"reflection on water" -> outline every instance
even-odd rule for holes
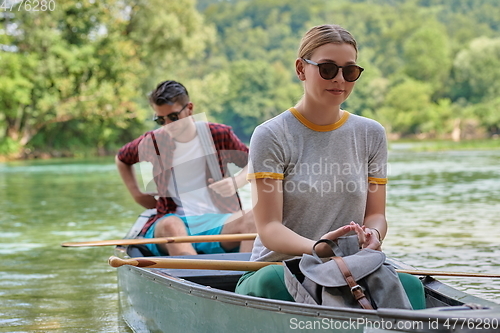
[[[121,238],[139,209],[126,194],[116,172],[112,159],[79,161],[43,161],[0,164],[0,249],[3,259],[0,275],[0,332],[130,332],[124,323],[118,319],[118,308],[116,288],[116,272],[106,264],[106,260],[112,252],[111,248],[64,249],[58,245],[65,241],[76,241],[90,239],[106,239]]]
[[[116,272],[105,263],[112,251],[111,247],[82,248],[60,248],[61,242],[122,238],[141,210],[128,195],[118,176],[111,158],[92,160],[58,160],[0,164],[0,253],[3,259],[0,274],[0,332],[130,332],[118,317],[118,304],[116,286]],[[500,207],[500,151],[425,153],[409,153],[398,151],[390,154],[390,177],[387,213],[391,229],[383,247],[388,254],[419,268],[455,271],[500,273]],[[457,288],[500,303],[500,281],[496,279],[440,278]],[[250,195],[248,186],[241,191],[245,208],[250,207]]]
[[[387,214],[390,225],[390,231],[385,244],[385,250],[389,254],[422,269],[437,269],[451,271],[482,272],[500,274],[500,182],[500,151],[476,151],[472,152],[411,153],[398,152],[390,154],[390,179],[388,187],[388,203]],[[459,289],[500,303],[500,281],[496,279],[450,278],[439,278],[445,282],[450,283]]]

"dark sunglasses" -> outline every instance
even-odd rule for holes
[[[178,120],[179,120],[179,114],[187,107],[189,103],[183,106],[181,110],[177,112],[173,112],[165,116],[161,116],[155,115],[153,119],[158,125],[162,126],[166,124],[166,119],[164,118],[168,118],[170,121],[174,122]]]
[[[352,82],[356,81],[364,70],[364,68],[354,64],[343,66],[339,66],[334,63],[329,62],[325,63],[317,63],[307,59],[302,58],[306,63],[313,65],[318,66],[320,75],[323,79],[328,80],[332,80],[337,75],[340,68],[342,68],[342,74],[344,78],[347,82]]]

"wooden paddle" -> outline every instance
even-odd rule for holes
[[[129,265],[148,268],[162,268],[185,269],[197,269],[220,270],[250,271],[254,271],[268,265],[276,264],[280,265],[280,262],[261,262],[241,261],[219,260],[190,259],[170,258],[158,258],[150,257],[126,259],[122,259],[112,255],[107,262],[113,267],[119,267],[125,265]]]
[[[115,256],[111,256],[108,261],[112,267],[119,267],[125,265],[129,265],[146,268],[159,268],[182,269],[197,269],[220,270],[249,271],[254,271],[269,265],[282,265],[282,262],[257,262],[241,261],[219,260],[193,259],[167,258],[161,258],[149,257],[126,259],[122,259]],[[426,275],[437,276],[477,277],[492,278],[500,278],[500,274],[469,273],[467,272],[451,272],[431,270],[411,270],[397,269],[396,271],[400,273],[405,273],[413,275],[428,276]]]
[[[151,244],[174,243],[191,243],[214,242],[226,242],[250,240],[254,240],[258,234],[255,233],[251,233],[247,234],[226,234],[214,235],[192,236],[167,237],[155,238],[128,239],[110,240],[79,242],[68,242],[60,244],[63,247],[76,247],[97,246],[128,245]]]

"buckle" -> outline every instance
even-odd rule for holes
[[[361,292],[363,291],[361,286],[359,285],[354,285],[356,286],[351,287],[351,293],[353,294],[357,291],[361,291]]]

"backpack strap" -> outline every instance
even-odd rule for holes
[[[223,179],[219,164],[217,157],[217,153],[210,131],[209,127],[207,122],[197,121],[195,123],[198,135],[202,146],[205,153],[208,166],[209,170],[214,181],[218,181]]]
[[[352,275],[352,274],[342,258],[336,256],[332,258],[338,266],[350,288],[351,292],[362,308],[365,309],[373,310],[373,308],[368,300],[361,287],[355,280]]]

